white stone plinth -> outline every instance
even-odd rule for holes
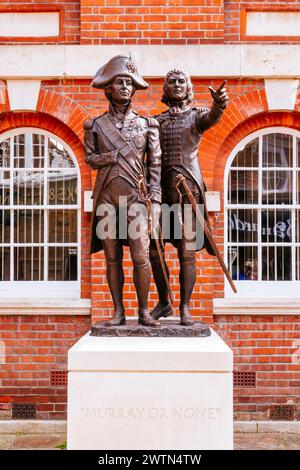
[[[127,449],[132,450],[183,449],[233,449],[232,351],[213,330],[212,335],[206,338],[92,337],[87,334],[83,337],[69,350],[68,361],[68,449],[96,449],[100,450]]]

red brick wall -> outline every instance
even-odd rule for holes
[[[232,349],[234,353],[234,371],[251,371],[256,373],[256,388],[242,387],[234,389],[234,404],[235,418],[243,420],[259,419],[264,420],[269,418],[268,411],[271,405],[288,403],[295,405],[297,418],[300,419],[300,403],[299,398],[300,376],[299,372],[300,354],[299,346],[300,328],[300,317],[292,315],[256,316],[224,316],[215,316],[214,321],[214,327],[224,340]]]
[[[0,33],[0,44],[48,44],[62,43],[69,44],[79,44],[80,40],[80,0],[54,0],[50,2],[47,0],[35,0],[29,2],[25,0],[2,0],[0,4],[0,12],[36,12],[59,11],[61,18],[61,33],[59,37],[46,40],[42,38],[7,38],[1,37],[1,30]]]
[[[0,378],[1,387],[0,396],[0,419],[10,419],[12,403],[29,403],[36,404],[37,414],[37,419],[66,419],[67,386],[51,386],[50,371],[67,370],[67,351],[79,338],[89,330],[91,318],[83,316],[43,316],[39,315],[5,316],[0,315],[0,330],[1,346],[5,348],[4,361],[1,357]]]
[[[196,0],[173,0],[168,2],[163,0],[81,0],[81,44],[190,44],[219,43],[223,41],[223,0],[204,0],[200,2]]]
[[[243,33],[242,24],[244,20],[246,10],[268,11],[289,10],[300,10],[300,1],[284,2],[280,0],[243,1],[235,0],[173,0],[168,2],[161,0],[80,0],[56,0],[50,3],[46,0],[37,0],[29,3],[23,0],[3,0],[0,6],[0,11],[43,11],[59,9],[62,16],[62,29],[60,37],[47,40],[39,38],[26,39],[2,38],[0,33],[0,44],[20,43],[25,44],[45,44],[49,43],[82,44],[214,44],[225,43],[254,42],[261,43],[262,38],[247,38]],[[269,38],[267,42],[280,43],[297,43],[299,39],[290,37],[282,38]]]

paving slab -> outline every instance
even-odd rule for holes
[[[234,433],[234,450],[300,450],[300,434],[279,432],[274,433],[242,432]],[[16,433],[14,434],[4,434],[0,435],[0,450],[59,450],[58,446],[63,445],[66,441],[66,433],[54,434],[28,434]]]

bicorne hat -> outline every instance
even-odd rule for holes
[[[137,68],[135,64],[132,60],[130,56],[118,55],[112,58],[97,71],[95,76],[92,82],[92,87],[96,88],[103,89],[111,82],[113,81],[116,76],[127,76],[131,78],[134,85],[136,89],[144,89],[148,88],[148,85],[138,73]]]

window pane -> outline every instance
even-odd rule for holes
[[[231,247],[228,247],[229,270],[233,280],[258,280],[258,268],[257,247],[241,246],[235,246]]]
[[[275,210],[272,209],[268,210],[262,210],[262,225],[261,236],[262,242],[277,242],[292,243],[292,215],[290,210]]]
[[[40,209],[39,210],[27,209],[22,210],[14,210],[14,243],[44,243],[44,210]]]
[[[33,158],[33,165],[31,165],[35,168],[43,168],[44,166],[45,143],[45,139],[44,135],[38,134],[33,134],[32,138],[33,152],[32,150]]]
[[[14,247],[14,281],[39,281],[44,279],[44,247]]]
[[[77,204],[77,175],[73,173],[59,172],[52,172],[52,171],[48,173],[48,191],[49,203],[50,205]]]
[[[300,204],[300,173],[298,170],[296,173],[296,204]]]
[[[13,137],[14,153],[14,167],[17,168],[25,168],[25,135],[21,134]]]
[[[228,242],[257,242],[258,238],[258,231],[257,210],[253,209],[230,209],[228,217]]]
[[[257,167],[258,165],[258,158],[259,140],[260,139],[256,138],[245,146],[242,150],[239,151],[233,161],[232,166],[233,167]]]
[[[285,171],[267,170],[262,172],[262,204],[292,204],[292,171]]]
[[[15,171],[13,185],[14,183],[14,205],[43,205],[44,201],[44,173],[36,171],[26,171]]]
[[[300,246],[296,247],[296,280],[300,280],[300,247],[298,247]]]
[[[10,211],[1,209],[0,212],[0,243],[9,243],[10,241]]]
[[[1,246],[0,249],[0,281],[9,281],[10,279],[10,248]]]
[[[275,133],[273,134],[268,134],[263,136],[262,164],[265,167],[293,167],[293,144],[292,146],[293,136],[281,133]]]
[[[49,269],[48,270],[48,280],[53,281],[72,281],[77,280],[77,249],[69,247],[49,247],[48,256]]]
[[[75,165],[72,158],[60,143],[52,138],[49,138],[48,143],[49,167],[52,168],[75,168]]]
[[[10,165],[10,139],[6,139],[6,140],[0,143],[0,167],[9,167]]]
[[[297,150],[296,151],[297,153],[296,158],[297,156],[296,163],[297,167],[300,167],[300,139],[298,138],[296,138],[296,146]]]
[[[258,171],[242,170],[230,170],[229,180],[228,199],[230,204],[258,204]]]
[[[295,213],[295,227],[296,243],[300,243],[300,210],[296,210]]]
[[[77,243],[77,210],[66,210],[62,209],[60,210],[49,210],[49,243]]]
[[[262,279],[268,281],[277,281],[292,280],[292,266],[291,251],[291,247],[285,246],[274,246],[270,247],[262,247]]]
[[[4,171],[0,170],[0,205],[9,205],[10,203],[10,171]]]

